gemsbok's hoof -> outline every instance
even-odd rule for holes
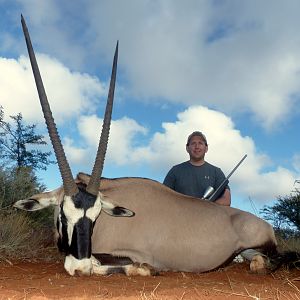
[[[159,273],[155,268],[150,265],[146,263],[142,263],[144,264],[141,264],[141,267],[145,269],[146,271],[146,269],[150,271],[150,276],[158,276],[159,274]]]
[[[134,276],[138,275],[143,276],[153,276],[158,275],[158,273],[153,267],[146,263],[138,263],[136,262],[131,265],[129,265],[125,266],[126,275],[129,276]]]
[[[255,255],[251,261],[250,266],[250,272],[256,274],[265,275],[269,273],[268,266],[268,259],[261,255]]]

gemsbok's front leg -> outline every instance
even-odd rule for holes
[[[128,276],[134,276],[138,275],[143,276],[153,276],[158,275],[158,272],[151,266],[147,264],[143,263],[135,263],[123,265],[102,265],[99,260],[97,260],[93,255],[92,258],[93,273],[99,275],[106,275],[118,273],[124,274]]]

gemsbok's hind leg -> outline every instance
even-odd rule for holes
[[[265,255],[258,251],[254,249],[248,249],[246,250],[245,250],[240,253],[242,257],[249,261],[250,261],[250,270],[252,273],[259,274],[266,274],[270,272],[271,271],[271,267],[269,258]]]
[[[92,259],[93,273],[99,275],[106,275],[118,273],[126,274],[128,276],[133,276],[137,275],[144,276],[153,276],[158,274],[155,269],[151,266],[147,264],[134,263],[125,265],[101,265],[101,264],[96,258],[92,256]]]

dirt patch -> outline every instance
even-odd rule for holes
[[[108,276],[72,277],[65,272],[62,261],[50,262],[35,262],[21,261],[11,262],[7,261],[0,263],[0,299],[146,299],[229,299],[300,299],[300,270],[279,270],[269,275],[254,275],[249,273],[247,263],[234,263],[223,269],[202,274],[165,272],[156,277],[129,277],[117,274]]]

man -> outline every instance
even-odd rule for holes
[[[180,193],[200,198],[202,198],[208,186],[213,187],[215,191],[225,178],[225,176],[221,169],[208,163],[204,159],[208,149],[207,139],[203,133],[195,130],[187,139],[186,150],[189,154],[190,160],[174,166],[168,173],[165,178],[163,184]],[[216,203],[221,205],[230,206],[231,202],[231,195],[229,187],[229,185],[215,202]],[[242,257],[252,262],[253,257],[257,255],[267,257],[254,249],[247,249],[240,253]]]
[[[216,190],[225,178],[225,176],[221,169],[212,165],[205,161],[205,155],[208,150],[208,146],[206,137],[202,132],[196,131],[189,135],[187,140],[186,149],[190,157],[189,161],[184,162],[173,167],[171,169],[165,177],[163,184],[180,193],[200,198],[202,198],[207,188],[210,186]],[[231,202],[231,196],[229,186],[227,186],[224,191],[215,202],[216,203],[222,205],[230,206]]]

